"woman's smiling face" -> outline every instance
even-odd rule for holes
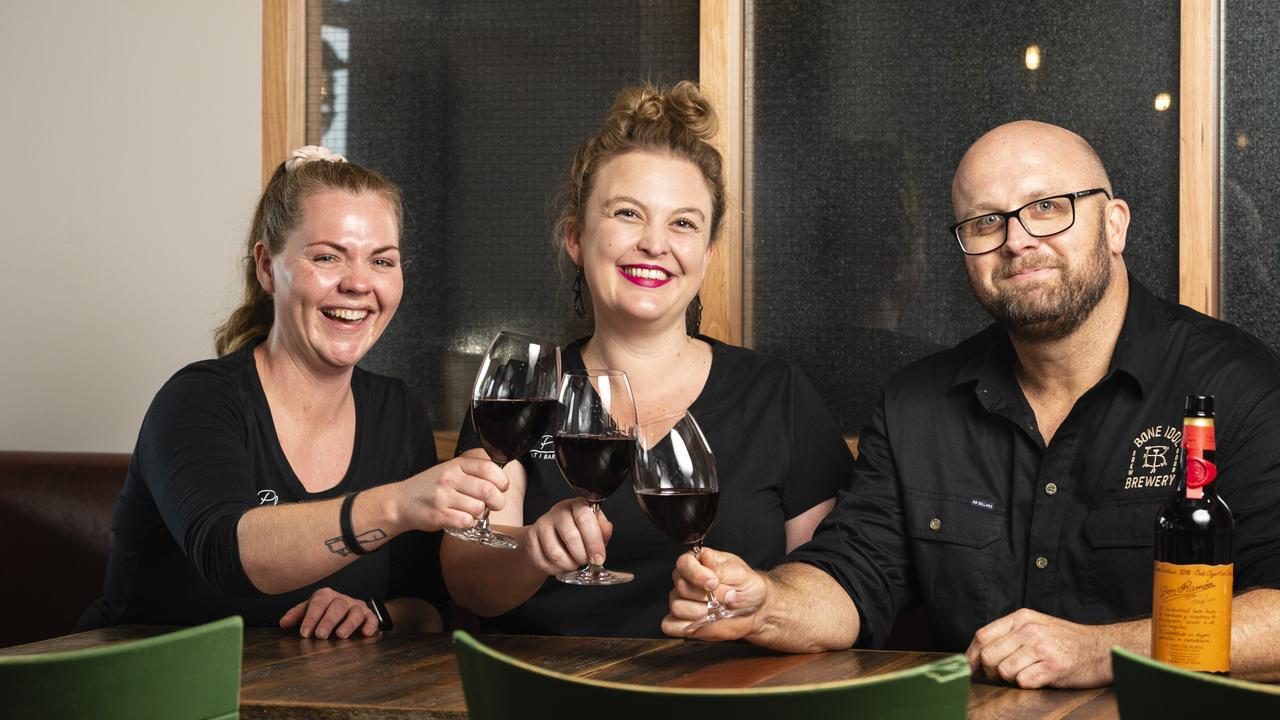
[[[695,163],[665,154],[640,151],[613,157],[598,168],[586,203],[582,225],[566,233],[566,248],[574,264],[582,268],[592,299],[597,323],[615,323],[621,326],[683,324],[685,309],[699,291],[711,256],[712,196],[706,180]]]
[[[261,244],[255,250],[259,280],[274,299],[275,315],[272,334],[278,334],[285,348],[305,366],[349,369],[362,359],[384,331],[399,304],[403,290],[398,229],[394,213],[386,201],[377,195],[327,191],[313,194],[302,201],[302,220],[288,238],[284,250],[272,258]]]

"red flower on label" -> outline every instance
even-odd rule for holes
[[[1212,482],[1216,477],[1216,467],[1214,463],[1207,461],[1202,458],[1192,456],[1187,458],[1187,486],[1190,488],[1199,488]]]

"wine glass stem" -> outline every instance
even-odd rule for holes
[[[716,598],[713,591],[708,590],[706,594],[707,600],[706,599],[708,617],[713,617],[724,610],[723,606]],[[696,558],[700,555],[702,548],[701,542],[697,542],[691,545],[690,551]]]
[[[486,507],[479,519],[475,524],[474,528],[483,534],[489,532],[489,516],[490,510]],[[504,469],[507,462],[502,462],[500,463],[496,463],[500,469]]]
[[[603,571],[603,566],[595,563],[593,559],[589,558],[587,573],[595,575]],[[600,511],[598,502],[592,502],[588,501],[597,522],[597,526],[599,523],[599,515]]]

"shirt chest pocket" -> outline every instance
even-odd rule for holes
[[[1162,501],[1157,498],[1135,498],[1131,500],[1097,505],[1090,509],[1084,521],[1083,533],[1086,541],[1075,561],[1080,579],[1079,590],[1083,597],[1081,621],[1089,623],[1113,622],[1114,618],[1149,613],[1155,518]]]
[[[917,540],[958,545],[978,549],[988,546],[1000,537],[1003,524],[1003,514],[996,509],[973,503],[970,499],[904,487],[904,513],[907,532],[910,537]]]
[[[1084,535],[1093,548],[1153,547],[1155,520],[1159,508],[1165,498],[1143,498],[1130,501],[1096,506],[1090,509],[1084,524]]]

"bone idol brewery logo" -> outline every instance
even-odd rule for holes
[[[1182,439],[1182,430],[1176,427],[1165,425],[1156,425],[1143,429],[1132,441],[1131,455],[1123,489],[1129,491],[1153,488],[1169,488],[1173,486],[1177,460],[1177,450]]]
[[[530,454],[536,459],[545,460],[555,460],[555,453],[553,437],[549,434],[544,434],[540,439],[536,447],[530,450]]]

